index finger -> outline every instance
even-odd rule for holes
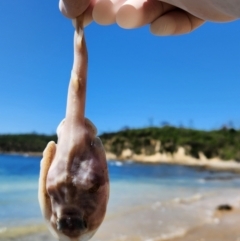
[[[72,19],[75,18],[80,15],[86,10],[90,3],[90,0],[60,0],[59,3],[59,8],[62,14],[67,17]]]

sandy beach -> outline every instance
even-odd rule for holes
[[[240,231],[239,227],[240,221],[240,194],[230,191],[226,193],[220,193],[216,196],[210,194],[205,196],[200,194],[186,198],[173,199],[169,202],[163,203],[157,202],[147,205],[132,207],[124,207],[124,212],[115,212],[111,209],[106,217],[104,222],[96,234],[92,239],[94,241],[171,241],[240,241]],[[44,225],[33,226],[13,228],[5,230],[0,230],[0,241],[53,241],[54,239],[49,233]],[[228,210],[218,211],[217,207],[223,204],[229,204],[233,210]],[[172,222],[172,226],[166,228],[165,223],[168,225]]]

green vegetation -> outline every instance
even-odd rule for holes
[[[45,148],[47,143],[52,140],[56,141],[58,136],[54,135],[43,135],[32,133],[34,134],[21,134],[9,135],[11,134],[4,135],[0,135],[0,152],[42,152]]]
[[[224,128],[219,130],[209,131],[204,131],[182,128],[178,128],[170,126],[165,126],[161,128],[153,127],[138,129],[128,129],[113,133],[103,133],[100,137],[105,147],[106,151],[111,152],[120,157],[122,150],[129,148],[135,153],[140,154],[150,155],[157,152],[166,153],[173,153],[177,151],[178,147],[184,147],[187,153],[192,156],[198,158],[201,151],[207,158],[218,157],[224,160],[228,160],[233,159],[240,162],[240,130],[236,130],[232,128]],[[42,152],[49,141],[53,139],[56,143],[57,138],[56,135],[48,136],[49,135],[27,134],[22,135],[0,135],[0,152]]]
[[[190,129],[171,127],[173,126],[165,126],[161,128],[153,127],[138,129],[129,129],[114,133],[106,133],[101,135],[101,138],[106,150],[115,154],[118,156],[121,154],[122,150],[127,148],[131,149],[134,153],[139,154],[144,153],[142,154],[150,155],[158,152],[165,153],[165,152],[174,154],[180,146],[185,148],[186,153],[194,157],[199,158],[199,152],[202,152],[208,158],[219,157],[224,160],[228,160],[233,159],[240,162],[240,130],[230,129],[224,128],[219,130],[209,131],[203,131]],[[157,149],[157,142],[159,146]]]

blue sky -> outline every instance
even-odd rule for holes
[[[190,34],[176,37],[157,37],[150,34],[148,26],[134,30],[124,30],[115,25],[106,27],[92,24],[85,29],[89,55],[88,82],[86,116],[94,122],[100,133],[108,131],[116,131],[126,126],[137,128],[147,126],[151,124],[158,126],[164,121],[176,126],[182,125],[188,127],[207,130],[219,128],[224,124],[232,122],[235,127],[240,128],[240,20],[232,23],[222,24],[208,23]],[[72,46],[73,28],[71,22],[60,14],[58,8],[58,1],[37,0],[33,1],[23,0],[16,1],[0,1],[0,133],[21,133],[34,132],[50,134],[54,133],[58,124],[64,116],[67,90],[72,63]]]

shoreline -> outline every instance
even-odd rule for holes
[[[132,161],[137,163],[150,164],[160,164],[179,165],[183,166],[198,167],[218,171],[228,171],[240,173],[240,162],[233,160],[223,160],[217,157],[208,159],[203,153],[199,153],[199,159],[193,157],[186,154],[184,147],[179,147],[177,152],[173,154],[167,153],[156,153],[152,155],[134,154],[130,149],[126,149],[121,152],[123,153],[119,157],[112,153],[106,152],[107,160],[111,160],[116,161],[116,160],[124,162],[127,161]]]
[[[165,153],[157,153],[153,155],[133,154],[130,149],[123,150],[121,156],[117,156],[114,154],[106,151],[106,155],[107,161],[113,161],[117,162],[118,161],[123,162],[130,161],[135,163],[148,164],[159,164],[176,165],[193,167],[198,168],[202,168],[217,171],[228,171],[233,172],[240,173],[240,162],[233,160],[222,160],[217,157],[208,159],[203,153],[199,153],[199,159],[193,157],[185,154],[184,148],[180,147],[177,152],[173,154]],[[42,152],[0,152],[0,154],[7,155],[18,155],[28,157],[42,157]]]

